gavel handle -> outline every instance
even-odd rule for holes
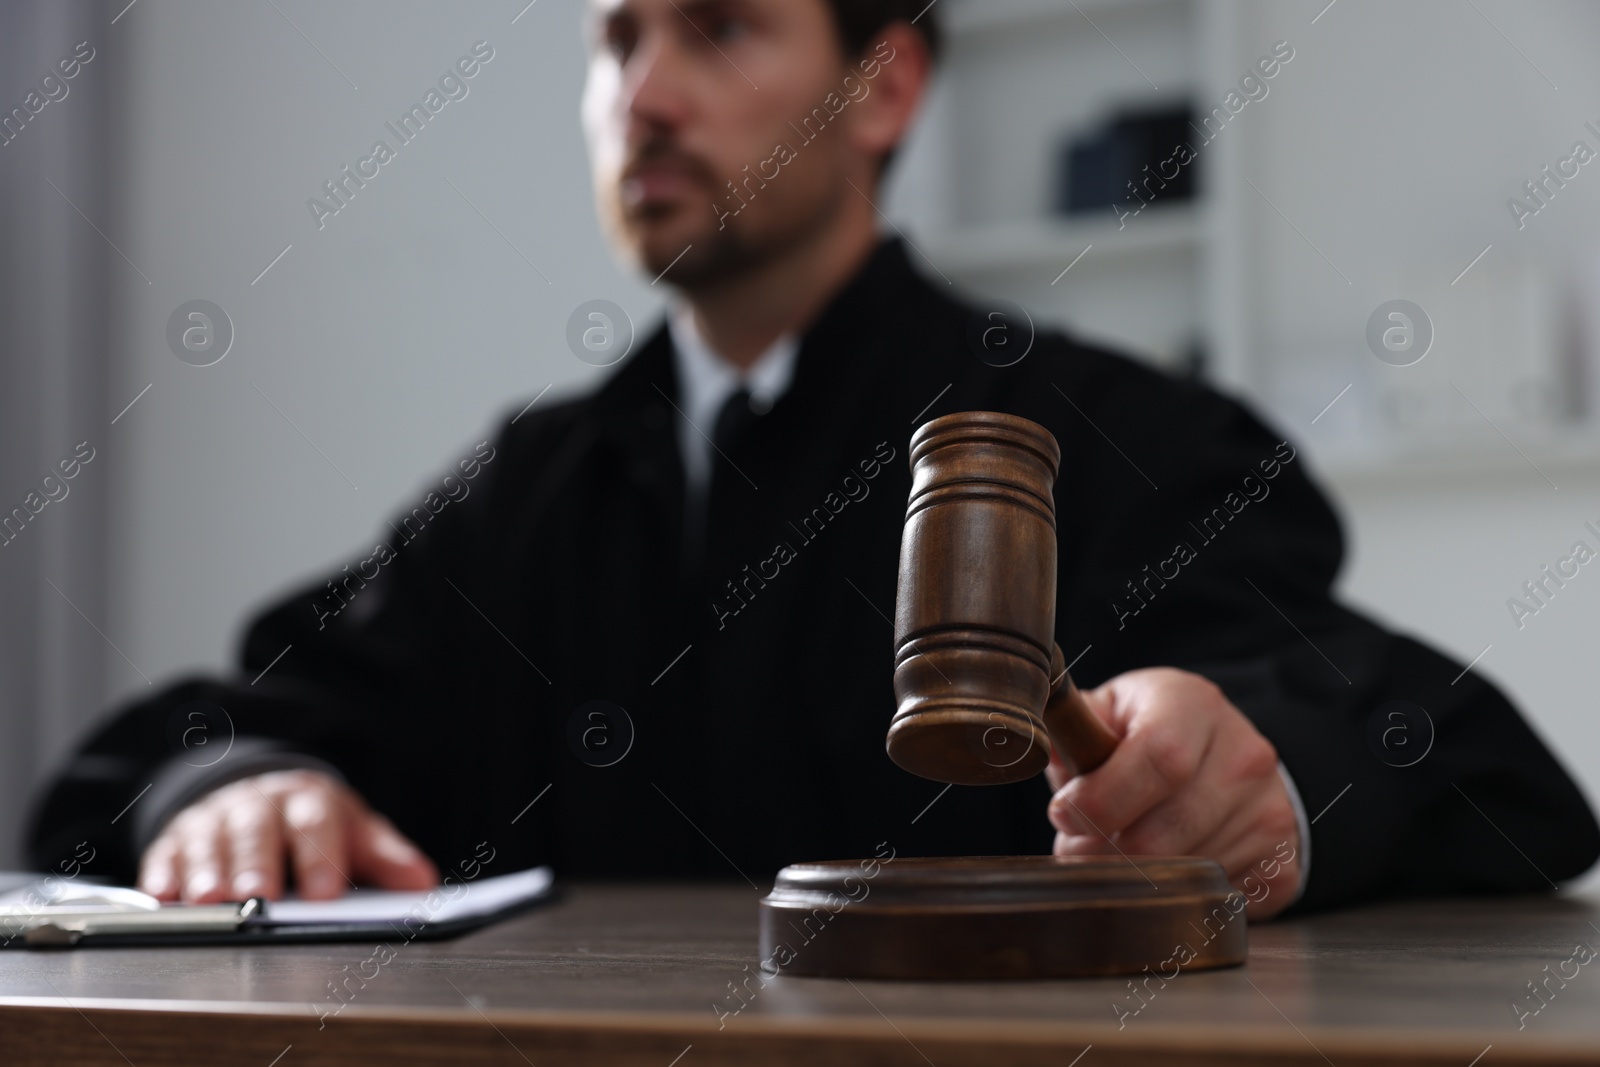
[[[1112,754],[1118,743],[1118,738],[1089,707],[1070,677],[1059,645],[1054,645],[1052,654],[1051,677],[1054,683],[1042,715],[1043,721],[1054,748],[1070,759],[1080,773],[1087,773],[1098,767]]]

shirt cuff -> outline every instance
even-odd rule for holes
[[[1300,842],[1299,859],[1299,881],[1289,905],[1296,903],[1304,893],[1308,880],[1311,861],[1311,837],[1309,821],[1301,797],[1293,779],[1281,759],[1277,765],[1278,772],[1287,790],[1294,812],[1299,833]]]
[[[279,770],[315,770],[344,782],[339,771],[324,760],[292,749],[277,741],[242,736],[236,738],[222,759],[211,765],[200,765],[178,757],[171,758],[158,768],[145,802],[136,807],[132,830],[135,857],[140,856],[170,819],[204,795],[222,786],[247,777]]]

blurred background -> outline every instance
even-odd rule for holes
[[[246,617],[279,591],[369,549],[387,516],[528,400],[591,388],[608,373],[574,359],[564,340],[569,314],[595,297],[622,304],[642,331],[652,329],[665,294],[614,264],[597,227],[577,114],[584,64],[581,0],[229,0],[7,0],[0,12],[0,459],[0,752],[0,868],[16,865],[20,813],[32,788],[107,705],[185,672],[229,667]],[[1342,595],[1395,628],[1424,636],[1507,689],[1593,797],[1600,797],[1600,563],[1534,602],[1523,590],[1583,541],[1600,551],[1600,167],[1600,4],[1575,0],[936,0],[951,37],[946,65],[884,206],[929,271],[1181,374],[1198,375],[1247,400],[1294,443],[1340,506],[1351,542]],[[332,216],[307,206],[338,179],[478,41],[494,50],[468,87]],[[168,341],[200,299],[211,333],[203,358]]]

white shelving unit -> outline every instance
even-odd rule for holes
[[[1397,228],[1317,178],[1339,162],[1398,139],[1397,131],[1367,128],[1378,121],[1403,123],[1404,105],[1375,97],[1353,105],[1346,61],[1369,43],[1333,36],[1356,28],[1314,27],[1304,11],[1285,24],[1282,9],[1244,0],[939,0],[949,48],[927,115],[896,176],[892,208],[929,262],[967,292],[1019,302],[1039,321],[1173,368],[1198,348],[1209,379],[1256,404],[1310,445],[1324,467],[1341,479],[1427,477],[1530,466],[1600,470],[1600,428],[1558,416],[1530,415],[1526,389],[1559,394],[1558,342],[1549,331],[1562,309],[1536,304],[1556,291],[1531,277],[1540,255],[1490,231],[1497,251],[1457,284],[1450,280],[1481,244],[1459,250],[1436,222],[1427,242],[1393,244]],[[1116,213],[1063,216],[1053,210],[1053,191],[1065,142],[1119,111],[1190,105],[1200,116],[1211,112],[1279,37],[1290,39],[1299,56],[1269,85],[1271,101],[1252,105],[1211,141],[1195,138],[1198,196],[1186,204],[1153,204],[1119,223]],[[1418,300],[1438,317],[1438,341],[1427,363],[1397,373],[1368,354],[1362,331],[1368,312],[1396,295]],[[1369,117],[1336,144],[1310,135],[1351,113]],[[1311,418],[1346,385],[1351,394],[1315,426]],[[1427,418],[1400,419],[1396,405],[1423,405]],[[1323,152],[1320,171],[1305,160]]]
[[[1220,261],[1231,254],[1230,199],[1217,178],[1232,171],[1230,138],[1222,137],[1200,151],[1200,197],[1188,203],[1152,205],[1119,221],[1117,212],[1064,216],[1051,209],[1060,153],[1069,137],[1098,124],[1116,110],[1174,106],[1210,96],[1219,71],[1230,71],[1231,0],[942,0],[949,45],[944,68],[919,139],[907,148],[894,200],[930,261],[969,292],[1018,301],[1041,321],[1172,367],[1198,348],[1208,355],[1210,375],[1225,381],[1241,381],[1241,309]]]

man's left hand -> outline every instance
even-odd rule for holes
[[[1055,753],[1046,773],[1055,792],[1047,813],[1058,832],[1054,849],[1056,855],[1195,855],[1214,859],[1223,866],[1231,883],[1248,897],[1247,916],[1254,921],[1269,918],[1289,905],[1299,884],[1301,843],[1292,801],[1278,771],[1276,750],[1210,680],[1170,667],[1130,671],[1083,695],[1091,708],[1121,740],[1112,756],[1092,772],[1080,775]]]

